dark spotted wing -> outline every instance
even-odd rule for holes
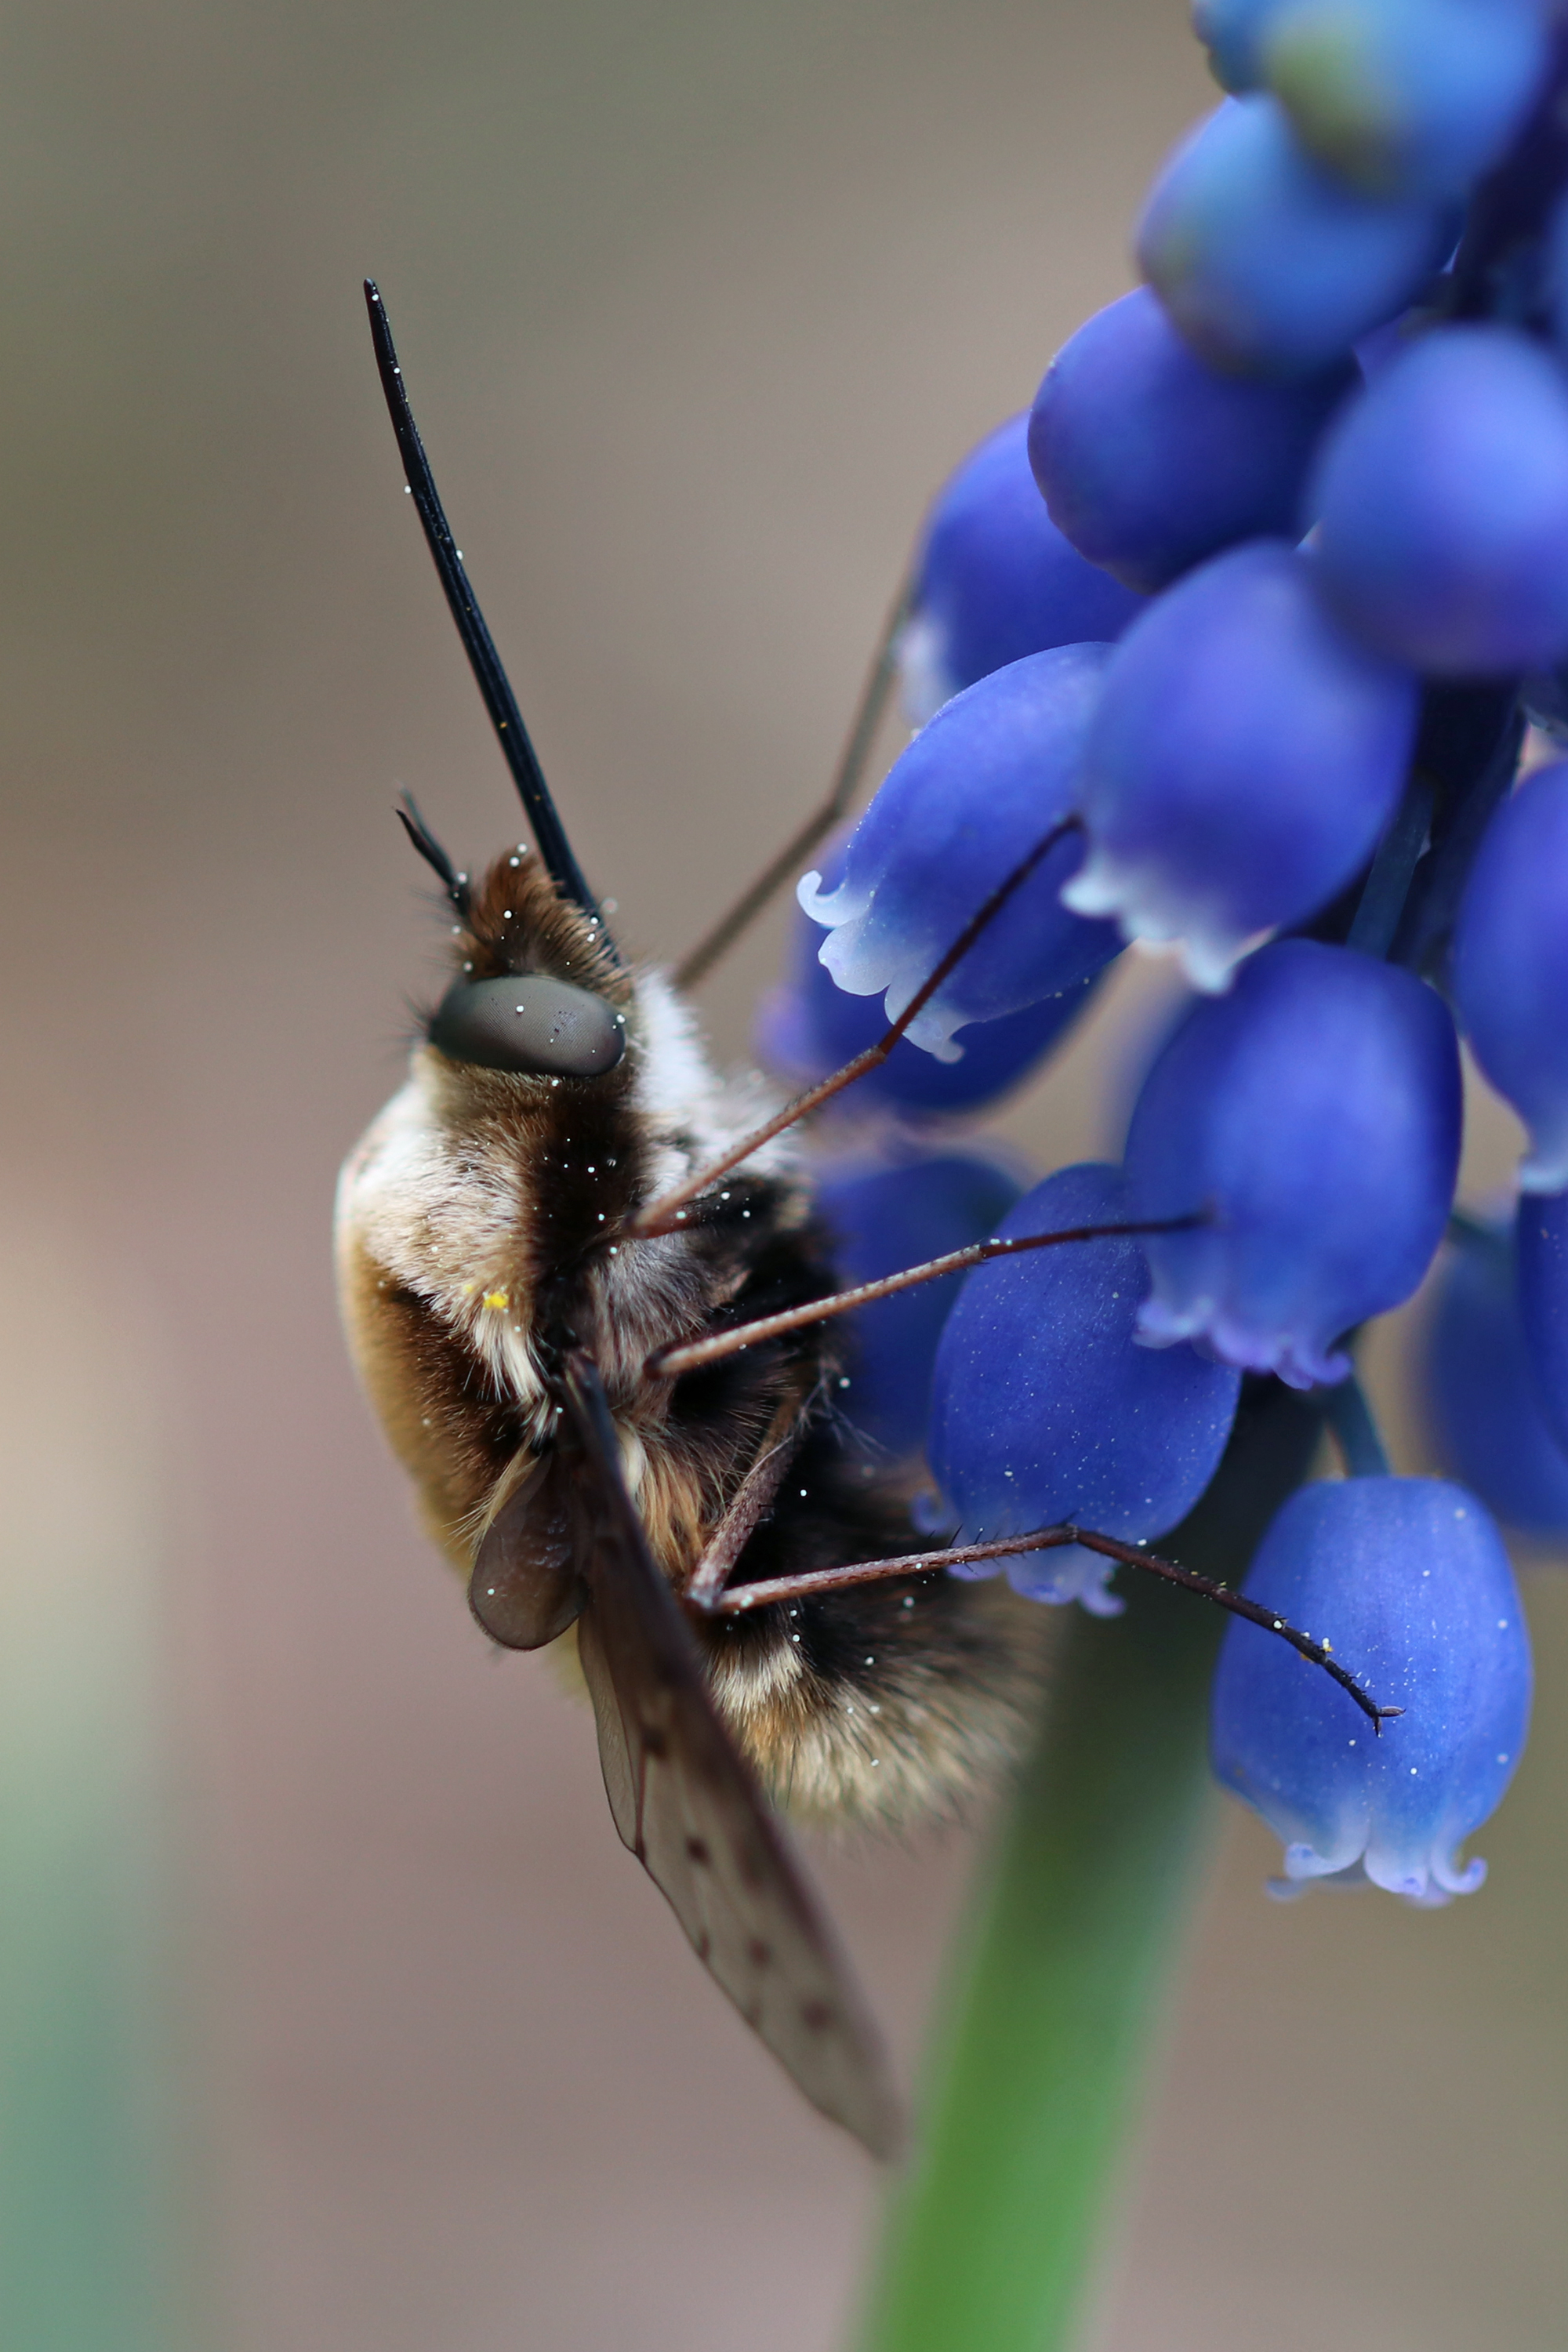
[[[468,1590],[469,1603],[476,1619],[495,1642],[506,1647],[531,1651],[557,1638],[576,1619],[585,1596],[574,1565],[568,1469],[557,1455],[550,1455],[526,1465],[488,1526],[478,1548]]]
[[[762,1793],[713,1707],[698,1651],[675,1598],[655,1562],[623,1479],[614,1429],[595,1368],[579,1355],[569,1365],[564,1397],[567,1417],[587,1465],[587,1604],[579,1622],[579,1648],[595,1710],[605,1785],[618,1832],[663,1892],[705,1966],[812,2103],[882,2158],[893,2154],[900,2136],[900,2108],[869,2015]]]

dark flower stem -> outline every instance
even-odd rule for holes
[[[1353,1374],[1325,1392],[1325,1421],[1339,1452],[1348,1478],[1391,1475],[1390,1461],[1359,1379]]]

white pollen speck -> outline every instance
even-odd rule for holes
[[[1500,1753],[1496,1759],[1499,1765],[1506,1765],[1510,1759],[1508,1753]]]
[[[610,1245],[608,1255],[618,1255],[618,1245]]]
[[[791,1638],[793,1642],[798,1644],[803,1637],[797,1633],[792,1634]]]
[[[606,1221],[605,1213],[598,1213],[597,1221],[602,1223]]]
[[[512,919],[512,910],[503,910],[503,919],[509,920]]]
[[[802,1498],[805,1498],[807,1495],[807,1491],[805,1487],[799,1490],[799,1494]]]
[[[1417,1777],[1418,1768],[1413,1767],[1410,1769],[1411,1777]]]
[[[865,1658],[864,1663],[866,1666],[871,1666],[875,1664],[875,1657],[869,1655]]]
[[[520,859],[518,856],[514,855],[509,860],[509,865],[513,868],[519,867],[520,863]]]
[[[1349,1741],[1349,1746],[1354,1748],[1357,1744],[1356,1738],[1352,1738]]]
[[[879,1703],[875,1703],[868,1702],[868,1711],[875,1716],[880,1713],[880,1706]]]
[[[879,1765],[880,1759],[871,1759],[869,1760],[872,1768],[876,1769]]]
[[[1498,1630],[1507,1630],[1509,1622],[1506,1619],[1498,1621]]]
[[[1284,1631],[1282,1621],[1273,1621],[1273,1630],[1279,1631]]]
[[[560,1082],[559,1077],[552,1077],[551,1083],[552,1087],[558,1086]]]
[[[902,1604],[905,1609],[912,1609],[915,1604],[913,1596],[906,1596],[903,1601]]]

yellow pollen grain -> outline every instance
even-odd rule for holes
[[[486,1308],[504,1311],[510,1307],[510,1294],[503,1288],[486,1293],[481,1305]]]

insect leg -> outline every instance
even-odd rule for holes
[[[686,1220],[688,1203],[773,1139],[822,1106],[885,1061],[921,1010],[1024,882],[1061,839],[1082,825],[1076,814],[1054,824],[985,900],[883,1037],[831,1075],[800,1095],[725,1155],[637,1213],[626,1228],[635,1236],[650,1237],[678,1230]]]
[[[912,571],[904,580],[885,620],[826,798],[763,870],[692,949],[674,971],[674,985],[682,992],[691,990],[710,971],[852,803],[866,772],[896,676],[898,641],[911,607],[914,583]]]
[[[1019,1536],[762,1580],[726,1590],[707,1605],[716,1613],[741,1613],[775,1602],[807,1598],[862,1584],[984,1562],[1029,1551],[1077,1545],[1193,1592],[1288,1642],[1307,1662],[1325,1670],[1376,1727],[1405,1710],[1377,1706],[1331,1653],[1331,1644],[1315,1640],[1265,1606],[1225,1584],[1122,1540],[1067,1523]]]
[[[738,1558],[776,1494],[785,1472],[806,1433],[796,1399],[788,1396],[781,1402],[756,1457],[701,1556],[683,1595],[697,1607],[708,1608],[722,1590]]]
[[[910,1287],[998,1258],[1059,1244],[1187,1230],[1206,1221],[1201,1212],[1173,1219],[1096,1224],[1042,1234],[978,1242],[894,1274],[688,1343],[674,1344],[658,1349],[645,1361],[644,1371],[657,1377],[674,1377],[772,1339],[850,1311]]]

